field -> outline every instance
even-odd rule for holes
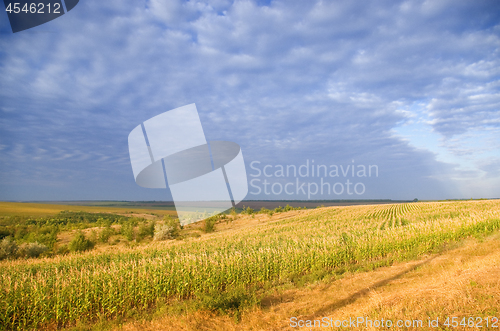
[[[56,328],[88,323],[103,323],[107,321],[126,321],[156,311],[166,311],[170,314],[179,314],[176,309],[192,314],[200,312],[209,316],[230,316],[234,323],[245,323],[249,311],[270,306],[269,293],[290,287],[297,288],[320,281],[338,284],[336,280],[352,273],[368,272],[372,276],[381,268],[439,253],[465,240],[481,240],[497,233],[500,226],[500,201],[457,201],[453,202],[433,202],[367,206],[344,206],[261,214],[250,213],[230,216],[220,220],[214,233],[203,233],[197,236],[184,236],[182,240],[152,241],[132,247],[121,246],[112,250],[98,250],[34,259],[7,260],[0,263],[0,324],[5,329]],[[473,312],[483,318],[499,315],[498,306],[486,306]],[[420,311],[422,319],[441,317],[443,312],[434,309]],[[315,314],[325,316],[335,310],[333,306]],[[293,312],[306,317],[308,309],[298,309]],[[181,230],[188,233],[194,231],[197,225]],[[266,325],[263,329],[274,329]]]
[[[99,213],[105,212],[119,214],[141,214],[153,212],[160,215],[176,215],[174,208],[170,207],[162,208],[124,204],[120,204],[114,203],[113,205],[101,203],[99,206],[96,202],[95,205],[67,204],[27,203],[5,202],[0,202],[0,216],[32,216],[36,217],[41,216],[51,216],[62,211],[79,211]]]

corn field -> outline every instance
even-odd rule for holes
[[[237,231],[226,231],[187,240],[152,244],[148,247],[125,250],[113,253],[90,252],[36,260],[0,262],[0,329],[16,330],[70,325],[76,322],[115,318],[132,309],[145,309],[169,298],[186,298],[213,290],[223,291],[235,286],[256,285],[270,281],[285,282],[295,275],[302,275],[318,270],[335,270],[350,265],[387,258],[402,258],[431,252],[448,243],[472,236],[480,236],[500,229],[500,201],[463,201],[459,202],[438,202],[369,206],[332,207],[299,212],[297,216],[278,220],[267,218],[257,225]]]

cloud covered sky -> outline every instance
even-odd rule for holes
[[[169,200],[169,190],[143,189],[135,184],[128,154],[127,138],[130,131],[143,121],[168,110],[196,102],[207,140],[232,140],[241,145],[250,180],[258,177],[250,165],[301,165],[307,162],[328,165],[378,165],[379,177],[351,178],[352,182],[362,182],[366,189],[363,195],[314,195],[314,199],[393,199],[500,198],[500,2],[493,0],[463,1],[439,0],[377,1],[272,1],[82,0],[72,11],[55,20],[35,28],[14,34],[10,30],[6,13],[0,14],[0,199],[7,200]],[[247,199],[304,199],[303,195],[261,195],[248,194]],[[283,184],[296,178],[270,178]],[[346,181],[341,178],[324,178],[333,183]]]

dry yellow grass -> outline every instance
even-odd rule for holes
[[[0,202],[0,215],[5,216],[27,216],[40,217],[54,215],[64,210],[71,211],[80,211],[98,213],[113,213],[122,215],[143,217],[147,218],[151,216],[145,213],[154,213],[160,215],[176,215],[176,212],[171,210],[161,210],[125,207],[110,207],[92,206],[70,205],[45,204],[39,203],[6,202],[5,202]],[[133,211],[133,215],[129,213]]]
[[[419,260],[397,264],[372,271],[352,274],[347,274],[341,279],[328,283],[316,283],[306,288],[287,290],[265,299],[262,308],[244,313],[241,318],[241,322],[237,323],[230,316],[221,316],[206,312],[198,312],[181,315],[168,315],[152,321],[138,321],[126,324],[116,330],[122,331],[153,330],[310,330],[311,328],[291,328],[289,319],[294,316],[303,320],[311,320],[329,317],[335,320],[363,317],[375,320],[423,320],[423,328],[402,328],[406,330],[420,330],[431,329],[427,326],[428,318],[439,318],[441,328],[446,316],[459,317],[459,322],[463,317],[478,316],[500,316],[500,237],[498,233],[482,242],[470,240],[461,247],[436,255],[427,256]],[[360,326],[359,330],[380,330],[381,328],[372,328]],[[453,330],[464,330],[462,326]],[[331,328],[313,328],[327,330]],[[487,329],[485,323],[482,329]]]

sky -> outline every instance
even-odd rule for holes
[[[496,0],[457,1],[448,0],[370,1],[273,1],[81,0],[73,10],[51,22],[17,33],[12,33],[6,12],[0,13],[0,200],[171,200],[170,189],[147,189],[136,185],[130,162],[127,137],[138,124],[169,110],[195,102],[207,141],[222,140],[239,143],[248,174],[249,192],[246,199],[439,199],[500,198],[500,2]],[[281,176],[279,169],[289,167],[310,166],[308,176],[295,175]],[[312,165],[326,165],[328,176],[312,176]],[[313,192],[327,181],[336,191],[329,192]],[[371,176],[357,171],[372,166]]]

